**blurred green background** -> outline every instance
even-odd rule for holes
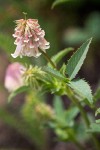
[[[10,55],[11,52],[14,52],[15,48],[13,44],[14,40],[12,36],[14,29],[15,25],[14,20],[20,19],[24,17],[22,12],[27,12],[27,18],[33,18],[38,19],[41,26],[46,32],[46,38],[50,43],[50,49],[46,51],[50,56],[63,49],[67,47],[74,47],[76,51],[76,49],[84,42],[89,38],[93,36],[93,40],[86,60],[79,74],[80,77],[84,77],[88,80],[91,85],[94,91],[100,79],[100,22],[100,0],[57,0],[53,4],[54,0],[0,0],[0,107],[6,108],[12,112],[17,113],[21,106],[24,101],[22,96],[17,97],[12,104],[7,104],[7,99],[8,93],[3,86],[5,73],[6,68],[10,62],[17,61],[17,59],[12,59]],[[0,147],[9,148],[7,147],[19,148],[34,149],[34,142],[30,141],[27,137],[19,134],[14,128],[10,127],[3,122],[9,123],[7,121],[3,121],[3,114],[1,111],[0,132]],[[37,59],[36,58],[32,58],[33,63],[38,65],[45,64],[44,58],[42,57]],[[48,137],[49,148],[52,149],[59,150],[58,145],[53,145],[49,134]],[[70,55],[69,55],[63,59],[66,63]],[[7,45],[5,41],[9,41]],[[53,5],[55,8],[51,9]],[[18,59],[20,61],[26,61],[22,60]],[[70,146],[69,149],[70,150]]]

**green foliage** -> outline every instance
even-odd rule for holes
[[[63,103],[61,97],[57,96],[55,96],[54,99],[53,106],[54,104],[54,109],[56,114],[56,118],[59,118],[57,119],[65,122],[64,112],[64,108]]]
[[[95,115],[96,117],[99,113],[100,115],[100,108],[98,108],[95,113]]]
[[[62,81],[69,82],[69,79],[65,77],[64,78],[64,74],[63,76],[60,72],[49,67],[43,67],[43,70],[54,77]]]
[[[80,95],[80,96],[83,100],[87,99],[87,100],[91,105],[93,102],[93,97],[92,99],[91,89],[88,83],[82,79],[78,79],[80,80],[72,81],[71,81],[69,85],[76,93]]]
[[[53,103],[55,110],[56,113],[58,117],[62,117],[64,113],[64,108],[63,103],[61,97],[57,96],[55,96],[54,99],[54,103]]]
[[[8,102],[12,102],[10,101],[17,95],[21,93],[25,92],[29,90],[29,87],[27,86],[23,86],[19,88],[12,92],[11,93],[8,98]]]
[[[54,102],[53,102],[55,114],[54,121],[53,120],[50,124],[50,127],[54,129],[56,134],[58,135],[56,136],[60,139],[58,140],[65,141],[71,138],[70,135],[71,134],[75,133],[74,132],[74,120],[77,115],[78,115],[79,111],[80,110],[76,107],[70,107],[69,109],[65,110],[63,104],[62,99],[60,97],[56,96],[54,98]]]
[[[66,74],[66,64],[64,62],[63,64],[59,71],[61,71],[59,72],[65,76]]]
[[[56,116],[56,118],[55,118],[59,125],[59,122],[61,126],[64,127],[64,126],[67,127],[72,127],[74,124],[74,119],[77,115],[79,113],[79,109],[76,107],[70,107],[69,109],[65,110],[63,104],[62,100],[59,96],[55,96],[54,98],[54,102],[53,103]]]
[[[83,121],[84,120],[80,120],[80,122],[77,122],[74,127],[75,133],[76,138],[77,136],[78,141],[85,141],[83,142],[87,141],[89,141],[87,140],[91,137],[89,136],[91,135],[87,134],[86,129],[86,127]]]
[[[99,133],[100,131],[100,124],[94,123],[93,122],[90,126],[90,129],[87,130],[87,132],[95,132]]]
[[[91,42],[92,38],[88,40],[75,52],[69,60],[66,68],[66,72],[69,76],[70,79],[76,78],[75,77],[80,69],[86,57],[87,51],[88,53],[89,46]]]
[[[100,119],[97,119],[96,122],[98,124],[100,124]]]
[[[52,9],[57,5],[63,3],[68,2],[73,0],[55,0],[52,5]]]
[[[79,109],[78,108],[74,106],[75,107],[71,107],[68,111],[67,109],[65,113],[67,123],[71,124],[72,126],[74,123],[74,121],[73,121],[76,116],[78,115],[79,111]]]
[[[94,132],[92,133],[96,132],[94,133],[100,133],[100,119],[98,119],[97,118],[96,123],[92,123],[91,122],[90,127],[87,131],[88,132]],[[95,113],[95,115],[96,117],[99,113],[100,115],[100,108],[98,108]]]
[[[16,61],[24,63],[32,64],[32,66],[26,69],[26,71],[23,77],[24,84],[29,86],[24,86],[17,89],[10,94],[8,98],[8,103],[17,95],[25,91],[25,100],[23,104],[21,102],[20,113],[15,112],[16,116],[5,110],[0,108],[0,119],[4,121],[8,125],[15,129],[27,139],[33,143],[37,149],[42,150],[48,149],[47,144],[45,146],[48,133],[46,135],[46,127],[51,126],[56,134],[58,139],[62,141],[70,141],[75,143],[81,148],[78,141],[81,141],[82,145],[85,145],[85,142],[89,143],[88,142],[85,137],[86,135],[85,129],[86,129],[85,123],[89,127],[90,123],[88,117],[88,112],[84,111],[83,106],[87,105],[86,101],[90,104],[95,104],[92,97],[91,90],[87,82],[81,79],[79,80],[73,81],[81,67],[86,57],[90,43],[91,43],[91,39],[84,43],[73,55],[69,60],[67,66],[67,71],[65,63],[61,66],[62,60],[69,52],[73,50],[72,48],[67,48],[59,52],[51,58],[56,67],[59,64],[61,67],[58,71],[58,69],[53,69],[49,62],[47,65],[50,67],[44,67],[43,71],[39,68],[33,66],[33,62],[41,66],[45,62],[43,57],[41,62],[42,55],[39,59],[24,57],[22,59],[18,58],[14,59],[10,56],[15,50],[16,46],[14,46],[14,42],[13,38],[5,33],[0,33],[0,48],[5,51],[10,62]],[[2,8],[0,8],[1,20],[0,28],[8,32],[11,31],[12,33],[12,20],[19,18],[19,20],[23,10],[24,11],[28,12],[28,18],[35,18],[39,17],[39,22],[46,32],[46,39],[51,43],[50,45],[51,49],[48,50],[49,56],[52,56],[61,46],[59,41],[63,30],[66,35],[66,28],[64,31],[64,25],[67,27],[72,24],[78,22],[74,16],[78,16],[78,10],[80,5],[82,9],[85,5],[82,6],[83,3],[86,4],[86,0],[55,0],[52,6],[52,8],[62,3],[71,4],[71,9],[64,5],[63,4],[65,11],[59,12],[51,17],[50,14],[47,18],[47,16],[50,12],[49,7],[49,0],[36,0],[32,1],[26,0],[25,1],[8,0],[8,3],[2,2]],[[68,36],[70,40],[71,44],[78,44],[87,38],[92,36],[99,41],[100,37],[99,30],[100,22],[99,15],[97,14],[92,17],[90,15],[90,20],[88,19],[86,23],[85,28],[81,28],[68,30]],[[53,108],[44,103],[41,95],[46,93],[45,88],[50,93],[54,93]],[[89,132],[100,132],[100,118],[95,123],[91,124]],[[67,95],[69,99],[71,98],[70,106],[66,110],[66,105],[64,106],[63,100],[60,96]],[[98,88],[94,95],[95,103],[100,97],[100,88]],[[100,112],[100,107],[95,113],[96,117]],[[4,10],[7,10],[8,14],[3,15]],[[4,90],[1,85],[0,84],[0,89]],[[91,134],[87,134],[92,138],[94,134],[91,137]],[[77,102],[73,105],[74,100]],[[65,18],[61,16],[65,14]],[[91,3],[96,3],[92,0]],[[60,95],[55,97],[55,94]],[[42,2],[40,6],[40,1]],[[61,15],[58,17],[59,13]],[[66,13],[68,15],[66,18]],[[42,9],[42,5],[43,7],[43,12]],[[66,76],[67,73],[68,79]],[[12,4],[9,3],[12,2]],[[63,35],[62,38],[63,41]]]
[[[65,81],[64,83],[61,79],[60,81],[59,78],[56,78],[50,75],[51,74],[46,74],[46,75],[43,82],[44,82],[43,86],[43,90],[46,92],[51,92],[52,94],[56,93],[55,94],[62,96],[60,95],[65,95],[66,93],[66,86]]]
[[[61,60],[61,59],[71,51],[73,51],[73,48],[64,48],[66,49],[62,50],[52,57],[51,56],[51,60],[55,63],[56,66]],[[48,63],[48,66],[52,67],[50,63]]]

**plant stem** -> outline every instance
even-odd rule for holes
[[[88,129],[90,125],[90,122],[86,113],[84,110],[82,105],[81,104],[69,89],[68,96],[72,101],[72,102],[76,104],[80,111],[82,116],[83,116],[83,118]],[[91,133],[92,137],[93,140],[97,150],[100,150],[100,146],[98,140],[96,138],[94,133]]]
[[[43,54],[46,59],[53,67],[54,68],[58,69],[57,68],[56,65],[54,63],[47,54],[48,53],[46,53],[40,49],[38,50]]]

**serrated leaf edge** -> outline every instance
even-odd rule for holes
[[[92,97],[92,102],[93,100],[93,99],[91,87],[89,83],[84,79],[79,79],[82,80],[88,85],[90,89],[90,93]],[[85,98],[87,97],[83,94],[77,89],[78,92],[83,95],[84,99]],[[76,90],[74,89],[73,89],[74,91]],[[77,81],[77,80],[76,79],[76,81]],[[70,84],[69,85],[70,87]],[[71,86],[71,88],[72,88],[72,87]],[[89,102],[90,102],[90,101],[89,100]]]
[[[77,51],[73,53],[73,54],[67,62],[66,69],[67,67],[67,66],[72,58],[74,54],[78,53],[77,52],[83,45],[84,44],[88,41],[90,41],[88,44],[88,50],[91,43],[92,39],[91,37],[90,39],[89,39],[80,46],[77,50]],[[71,80],[75,78],[76,77],[70,78],[72,77],[69,77]],[[76,76],[81,68],[80,66],[80,68],[75,76]],[[67,68],[66,71],[67,75],[68,73],[67,72]],[[84,61],[83,62],[81,66],[83,65]],[[87,55],[87,54],[86,53],[86,55]],[[86,57],[85,56],[85,58],[86,58]],[[84,58],[84,60],[85,60],[85,59]],[[68,74],[68,76],[69,76],[69,75]],[[71,74],[71,76],[72,76],[72,75]]]

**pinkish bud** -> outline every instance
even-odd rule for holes
[[[22,76],[21,77],[22,73],[21,69],[23,66],[22,65],[16,62],[14,63],[9,65],[6,71],[5,78],[5,84],[4,82],[5,88],[7,88],[8,91],[11,92],[15,90],[21,86],[23,85]]]
[[[46,49],[50,48],[50,43],[46,41],[44,37],[45,35],[45,34],[44,30],[41,29],[39,23],[38,25],[38,20],[34,19],[29,19],[27,20],[21,19],[16,21],[17,27],[15,29],[15,33],[13,35],[14,38],[16,38],[15,42],[13,43],[17,45],[16,49],[14,53],[15,54],[11,54],[12,56],[12,57],[16,58],[18,56],[23,57],[21,56],[25,56],[32,57],[30,56],[38,57],[42,54],[39,52],[39,48],[40,49],[45,52]]]

